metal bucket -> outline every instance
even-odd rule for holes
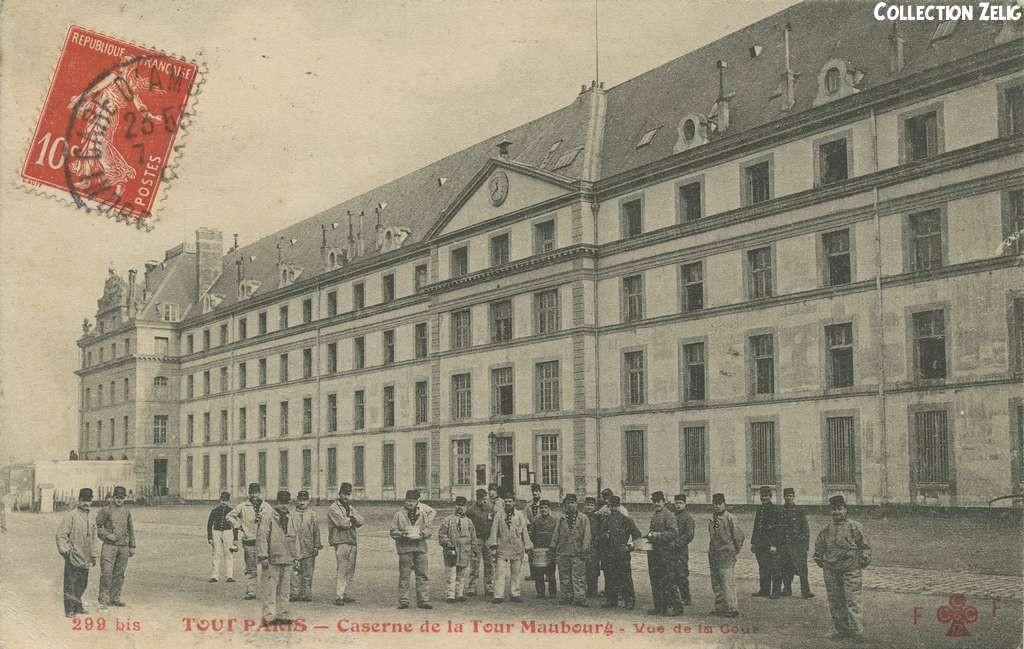
[[[548,556],[549,548],[533,548],[531,556],[531,566],[540,568],[548,566]]]
[[[649,551],[653,550],[652,544],[645,538],[641,538],[633,541],[633,549],[638,552]]]

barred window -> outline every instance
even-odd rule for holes
[[[333,490],[337,486],[338,482],[337,448],[332,446],[327,448],[326,454],[327,472],[327,487]]]
[[[945,410],[923,411],[914,413],[916,456],[913,460],[918,483],[932,483],[945,484],[950,482],[949,448],[947,421],[947,414]]]
[[[289,432],[289,401],[282,401],[279,405],[279,432],[280,436],[287,436]]]
[[[395,424],[395,411],[394,386],[385,386],[383,389],[383,427],[393,427]]]
[[[428,355],[428,334],[427,323],[417,323],[414,330],[415,342],[415,357],[418,359],[426,358]]]
[[[191,446],[194,442],[194,415],[189,413],[186,417],[186,443]]]
[[[912,271],[931,270],[943,266],[942,241],[943,237],[942,228],[942,219],[940,210],[935,209],[924,212],[909,215],[910,243],[911,252],[910,257]]]
[[[471,375],[468,373],[452,375],[452,402],[451,413],[452,419],[469,419],[472,415],[471,382]]]
[[[238,377],[239,389],[243,389],[247,388],[247,366],[246,362],[240,362],[238,365]]]
[[[646,458],[645,435],[643,430],[626,430],[624,434],[625,456],[626,461],[624,483],[628,485],[642,485],[646,483]]]
[[[207,491],[210,487],[210,456],[205,454],[202,458],[202,489]]]
[[[428,418],[427,381],[420,381],[415,383],[415,424],[427,423]]]
[[[313,363],[312,354],[312,349],[308,348],[302,350],[303,378],[307,379],[312,377],[312,367]]]
[[[312,305],[312,300],[308,298],[303,300],[302,305],[303,319],[303,323],[309,323],[313,320]]]
[[[168,415],[154,415],[153,420],[153,444],[167,444],[168,419]]]
[[[708,483],[707,470],[705,459],[707,450],[706,430],[704,426],[683,427],[683,484],[690,485],[702,485]]]
[[[327,313],[328,317],[332,317],[338,314],[338,306],[337,291],[331,291],[327,293]]]
[[[1004,241],[1003,246],[1003,252],[1007,255],[1024,255],[1024,190],[1018,189],[1005,192],[1003,202]]]
[[[229,419],[228,414],[228,410],[222,409],[220,412],[220,437],[222,442],[226,442],[228,439],[228,423]]]
[[[259,404],[258,408],[259,426],[258,434],[259,438],[266,438],[268,429],[268,419],[267,404]]]
[[[353,310],[359,310],[365,308],[365,287],[364,283],[361,282],[353,284]]]
[[[390,273],[382,276],[382,301],[385,303],[389,303],[395,300],[395,275]]]
[[[361,445],[353,446],[353,486],[359,488],[365,487],[365,447]]]
[[[337,432],[337,417],[338,413],[337,406],[337,393],[331,393],[327,395],[327,430],[330,432]]]
[[[942,310],[932,310],[913,314],[912,319],[913,333],[914,337],[916,374],[918,379],[941,379],[946,377],[946,360],[944,322],[944,314]]]
[[[388,330],[383,332],[383,364],[388,365],[395,363],[395,334],[394,330]]]
[[[228,468],[227,463],[228,456],[225,454],[219,454],[219,488],[223,490],[228,487]]]
[[[825,280],[827,286],[837,286],[851,283],[851,263],[849,231],[845,229],[822,235],[822,246],[825,257],[825,269],[826,275]]]
[[[312,483],[312,453],[310,449],[302,449],[302,487],[310,487]]]
[[[382,485],[386,488],[394,488],[395,484],[395,449],[394,444],[388,443],[384,443],[382,450]]]
[[[279,330],[283,330],[288,328],[289,324],[289,309],[288,305],[282,305],[279,309]]]
[[[428,486],[428,462],[429,448],[427,442],[416,442],[414,446],[414,486],[424,488]]]
[[[245,487],[247,484],[247,480],[246,453],[238,453],[237,481],[238,487]]]
[[[247,339],[247,319],[243,318],[238,321],[238,336],[239,340],[243,340]]]
[[[245,440],[247,437],[247,407],[239,407],[238,414],[238,432],[239,440]]]
[[[776,443],[774,422],[770,421],[751,423],[751,464],[752,472],[751,477],[753,484],[764,485],[774,484],[776,480],[776,466],[775,457]]]
[[[331,374],[338,372],[338,362],[337,343],[333,342],[327,345],[327,372]]]
[[[491,343],[502,343],[512,341],[512,304],[511,300],[503,300],[489,304],[490,314],[491,338]]]
[[[211,391],[211,376],[209,370],[204,370],[202,377],[203,379],[202,387],[204,396],[209,396]]]
[[[264,451],[260,451],[257,456],[258,464],[258,476],[257,480],[263,490],[268,486],[267,472],[267,453]]]
[[[554,220],[548,220],[534,225],[534,254],[540,254],[554,250],[556,245],[555,236],[555,224]]]
[[[203,412],[203,443],[208,445],[211,441],[211,414],[208,412]]]
[[[559,292],[557,288],[534,293],[535,334],[545,334],[560,331],[560,315]]]
[[[538,445],[538,464],[540,468],[540,484],[544,486],[557,486],[560,482],[560,459],[559,436],[555,434],[538,435],[537,441]]]
[[[535,400],[537,412],[551,412],[560,410],[560,394],[559,361],[548,361],[535,364],[535,373],[536,393]]]
[[[471,344],[471,312],[469,308],[451,313],[451,349],[468,348]]]
[[[365,396],[363,390],[358,390],[354,392],[353,417],[353,428],[356,430],[362,430],[365,426]]]
[[[643,275],[634,275],[623,278],[622,288],[623,300],[623,322],[632,322],[644,319],[644,292]]]
[[[458,277],[466,275],[469,271],[468,258],[468,248],[464,246],[451,250],[451,277]]]
[[[701,262],[694,262],[682,265],[681,271],[683,286],[683,308],[685,312],[701,311],[704,307],[703,267]]]
[[[627,352],[623,354],[624,361],[625,405],[641,405],[646,403],[646,389],[645,360],[643,350],[633,352]]]
[[[1011,307],[1011,322],[1012,326],[1011,347],[1014,353],[1013,365],[1016,372],[1024,372],[1024,297],[1014,297]]]
[[[853,328],[851,323],[825,326],[828,351],[828,361],[827,376],[829,383],[829,387],[846,387],[854,385],[853,338]]]
[[[194,376],[195,375],[189,374],[186,379],[186,397],[190,399],[194,398],[195,387],[194,385],[195,381]],[[102,403],[102,385],[99,388],[99,398],[100,406]]]
[[[512,415],[514,411],[514,402],[513,369],[509,367],[493,369],[491,373],[492,383],[492,415],[500,416],[503,415]]]
[[[458,439],[452,441],[452,465],[454,468],[453,483],[458,486],[467,486],[471,485],[472,466],[471,461],[471,443],[469,439]]]
[[[267,333],[268,328],[267,321],[268,323],[267,312],[265,311],[258,313],[258,334],[263,335]]]
[[[491,267],[498,266],[508,263],[510,259],[510,242],[509,235],[506,233],[491,238],[490,243]]]
[[[904,141],[905,157],[907,162],[921,160],[938,154],[938,125],[937,114],[934,110],[925,114],[909,117],[904,120]]]
[[[752,380],[752,393],[757,394],[771,394],[775,393],[774,378],[774,347],[772,334],[763,334],[750,337],[750,343],[753,375]]]
[[[279,487],[286,489],[289,485],[289,455],[287,450],[281,450],[279,453]]]
[[[419,292],[428,283],[428,270],[426,265],[419,265],[415,267],[414,276],[414,291]]]
[[[703,401],[706,397],[706,377],[705,346],[703,342],[686,344],[683,348],[685,366],[684,381],[686,401]]]
[[[826,477],[829,484],[855,484],[855,471],[854,418],[848,417],[826,417]]]
[[[224,393],[229,391],[229,378],[228,367],[225,366],[220,368],[220,392]]]
[[[267,358],[260,358],[258,362],[259,385],[262,386],[266,385],[268,379],[267,362]]]
[[[354,339],[353,366],[356,369],[361,369],[365,367],[365,338],[361,336]]]
[[[771,174],[770,163],[767,161],[745,167],[744,171],[745,187],[745,197],[747,205],[754,205],[771,199]]]
[[[305,436],[312,433],[312,397],[305,397],[303,400],[303,426],[302,431]]]
[[[279,381],[283,383],[289,381],[289,355],[286,353],[279,356]]]
[[[757,249],[747,252],[748,259],[750,299],[757,299],[771,297],[773,293],[772,276],[772,256],[770,246]]]
[[[191,455],[186,457],[186,487],[189,489],[193,488],[193,479],[194,467],[193,469],[194,459]]]

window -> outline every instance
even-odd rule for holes
[[[749,280],[749,299],[758,299],[771,297],[773,293],[772,268],[772,253],[770,245],[759,249],[752,250],[747,252]]]
[[[510,259],[510,244],[509,235],[506,233],[490,238],[490,259],[492,267],[503,265],[508,263]]]
[[[643,202],[640,197],[620,203],[620,216],[621,238],[630,238],[638,236],[643,233]]]
[[[328,447],[326,451],[327,469],[327,486],[332,490],[337,487],[338,481],[337,447]]]
[[[464,276],[469,273],[468,256],[468,248],[465,246],[451,250],[450,256],[451,276],[456,277]]]
[[[125,337],[124,341],[124,345],[125,355],[130,355],[131,353],[130,339]]]
[[[1024,84],[1018,84],[1002,88],[1000,107],[1000,136],[1007,137],[1019,134],[1024,131]]]
[[[743,167],[744,189],[743,195],[744,199],[744,205],[749,206],[767,201],[772,198],[771,166],[770,159]]]
[[[239,487],[245,487],[247,484],[246,457],[246,453],[239,453],[238,458],[238,478],[237,482]]]
[[[104,398],[103,399],[104,388],[103,384],[99,384],[97,388],[98,405],[102,407]]]
[[[338,311],[338,300],[337,291],[331,291],[327,293],[327,316],[330,317],[337,315]]]
[[[308,298],[304,299],[302,303],[303,323],[309,323],[313,320],[312,299]]]
[[[311,397],[305,397],[303,400],[303,419],[302,434],[307,435],[312,433],[312,401]]]
[[[228,427],[228,423],[229,419],[228,414],[228,410],[222,409],[220,412],[220,438],[222,442],[227,442],[229,434]]]
[[[458,439],[452,441],[453,484],[457,486],[471,486],[472,480],[471,443],[469,439]]]
[[[383,363],[386,365],[392,365],[395,361],[395,334],[394,330],[387,330],[383,332]]]
[[[508,299],[489,304],[490,315],[491,343],[502,343],[512,341],[512,301]]]
[[[281,450],[279,453],[279,487],[283,489],[287,488],[289,483],[289,459],[287,450]]]
[[[222,323],[219,330],[220,331],[219,346],[226,346],[229,342],[229,332],[227,323]]]
[[[168,419],[168,415],[154,415],[153,420],[153,444],[167,444]]]
[[[646,388],[645,359],[643,350],[623,353],[624,371],[624,404],[628,406],[641,405],[646,403]]]
[[[202,380],[203,396],[209,396],[211,391],[211,379],[209,370],[203,370]]]
[[[360,336],[354,339],[354,344],[353,365],[355,369],[361,369],[365,367],[365,338]]]
[[[931,40],[932,42],[952,35],[958,24],[959,20],[942,20],[936,27],[932,35]]]
[[[258,435],[261,439],[267,437],[268,429],[268,421],[267,404],[259,404],[258,408],[259,424]]]
[[[395,427],[395,409],[394,386],[384,386],[383,391],[383,427]]]
[[[508,415],[512,415],[514,411],[514,403],[513,372],[512,367],[504,367],[491,370],[492,394],[492,415],[499,416]]]
[[[309,449],[302,449],[302,486],[309,487],[312,483],[312,451]]]
[[[556,486],[560,484],[560,459],[559,438],[558,434],[543,434],[537,436],[537,464],[539,468],[539,483],[543,486]]]
[[[1004,236],[1003,253],[1007,255],[1024,255],[1024,190],[1017,189],[1003,193],[1003,232]]]
[[[168,386],[168,383],[166,377],[156,377],[154,380],[154,386],[161,390],[164,398],[166,398]],[[123,400],[128,401],[130,397],[129,382],[129,378],[123,378]],[[162,383],[157,384],[158,379],[162,379]]]
[[[97,445],[96,443],[97,448],[102,447],[102,438],[103,424],[102,420],[97,420],[97,434],[96,439]]]
[[[289,381],[289,355],[285,353],[279,356],[279,382],[283,383]]]
[[[353,486],[357,488],[365,488],[365,450],[364,446],[353,446]]]
[[[247,407],[239,407],[238,414],[238,438],[244,441],[247,437]]]
[[[219,379],[220,387],[220,392],[225,393],[229,391],[229,378],[228,367],[225,366],[220,368],[220,381]]]
[[[105,361],[105,348],[101,347],[99,349],[99,362],[102,363]]]
[[[751,476],[752,484],[759,485],[771,485],[776,483],[776,452],[775,423],[772,421],[750,422]]]
[[[1010,339],[1011,365],[1016,373],[1024,372],[1024,297],[1014,297],[1011,306],[1011,334]],[[1022,454],[1024,454],[1024,447],[1022,447]]]
[[[941,153],[939,138],[939,122],[937,112],[933,110],[925,113],[903,118],[901,123],[903,128],[903,138],[902,142],[904,157],[903,162],[911,162],[933,157]]]
[[[389,303],[395,300],[395,277],[393,273],[383,275],[382,280],[382,302]]]
[[[540,254],[554,250],[556,246],[555,235],[556,237],[555,222],[553,219],[534,224],[533,231],[534,236],[533,241],[533,248],[534,254]]]
[[[854,418],[847,416],[840,417],[826,417],[826,480],[828,484],[856,484],[855,473]]]
[[[822,235],[822,248],[824,256],[825,280],[826,286],[837,286],[850,283],[852,278],[849,230],[845,229]]]
[[[193,489],[194,457],[190,455],[186,457],[186,487],[189,489]]]
[[[302,350],[302,356],[303,378],[307,379],[312,377],[312,348],[307,348]]]
[[[238,321],[238,339],[243,340],[247,339],[247,319],[243,318]]]
[[[327,395],[327,430],[330,432],[337,432],[337,417],[338,413],[337,406],[337,393],[331,393]]]
[[[452,419],[469,419],[472,415],[471,376],[469,373],[452,375],[452,400],[451,415]]]
[[[821,143],[818,148],[818,185],[825,185],[846,180],[849,176],[849,166],[847,140],[844,138]]]
[[[384,443],[382,449],[382,486],[385,488],[395,488],[395,452],[394,444],[390,443]]]
[[[945,410],[914,412],[914,438],[916,455],[911,459],[916,471],[916,482],[928,484],[949,484],[950,478],[949,445],[947,415]]]
[[[775,390],[774,381],[774,361],[773,334],[762,334],[749,337],[752,362],[752,394],[773,394]]]
[[[682,265],[681,270],[681,274],[683,286],[682,297],[682,303],[684,312],[690,312],[702,310],[704,306],[703,267],[702,262],[695,262]]]
[[[552,412],[560,410],[560,395],[559,360],[536,363],[535,368],[535,412]]]
[[[210,456],[205,454],[202,458],[202,489],[207,491],[210,487]]]
[[[194,347],[194,338],[192,334],[188,334],[186,337],[186,349],[188,354],[193,354],[195,350]]]
[[[116,391],[115,382],[111,381],[109,385],[110,404],[114,404],[116,400]]]
[[[944,326],[944,314],[942,310],[932,310],[913,314],[912,319],[914,347],[915,378],[925,380],[946,378],[946,356]]]
[[[179,305],[174,303],[164,303],[162,311],[162,320],[168,322],[175,322],[180,319],[179,312]]]
[[[208,445],[211,441],[211,416],[209,412],[203,412],[203,443]]]
[[[228,477],[227,454],[219,454],[219,487],[223,490],[228,487]]]
[[[419,381],[415,383],[414,390],[415,412],[415,424],[427,423],[428,417],[427,405],[428,406],[427,381]]]
[[[186,417],[186,437],[188,446],[194,444],[194,415],[189,413]]]
[[[238,363],[238,377],[239,389],[245,389],[247,386],[247,365],[245,361]]]
[[[414,290],[417,292],[421,291],[428,281],[428,274],[427,265],[423,264],[424,265],[416,265],[414,272]]]
[[[365,308],[365,286],[363,282],[359,282],[354,284],[353,285],[353,310],[359,310]]]
[[[646,459],[645,434],[643,430],[625,430],[624,435],[624,455],[625,461],[624,484],[633,486],[646,485]]]
[[[327,345],[327,371],[329,374],[333,374],[337,372],[338,364],[337,343],[333,342]]]
[[[428,458],[429,448],[427,442],[416,442],[414,446],[414,486],[424,488],[428,485]]]
[[[834,94],[838,92],[840,87],[840,70],[836,67],[832,67],[827,70],[825,78],[825,85],[826,91],[830,94]]]
[[[559,290],[555,288],[534,293],[535,334],[546,334],[560,331],[560,313]]]
[[[685,401],[702,401],[706,399],[706,375],[705,344],[700,342],[683,345],[683,354],[685,366],[683,380]]]
[[[92,353],[91,351],[86,353],[86,367],[91,367],[92,365]]]
[[[415,344],[415,357],[418,359],[426,358],[428,354],[428,342],[427,323],[417,323],[414,328]]]
[[[288,305],[283,305],[279,307],[279,325],[278,329],[281,330],[287,329],[289,325],[288,321],[289,317],[289,309]]]
[[[471,346],[471,312],[469,308],[451,313],[451,349],[467,348]]]
[[[680,185],[678,189],[679,208],[679,212],[682,222],[687,223],[696,221],[703,217],[702,206],[702,197],[703,191],[702,182],[696,181]]]
[[[86,388],[85,393],[85,409],[88,409],[92,407],[91,388]]]
[[[827,378],[829,387],[848,387],[854,385],[853,342],[853,328],[851,323],[826,326],[825,331],[828,354]]]
[[[289,401],[282,401],[279,405],[279,435],[283,437],[288,435],[289,429]]]
[[[266,489],[268,483],[267,478],[267,456],[265,451],[260,451],[257,456],[258,462],[258,482],[261,486],[261,488]]]
[[[128,441],[129,427],[128,422],[129,418],[126,414],[123,418],[123,430],[124,446],[128,447]]]
[[[358,390],[354,392],[353,414],[353,428],[356,430],[362,430],[365,426],[365,396],[363,390]]]
[[[911,271],[918,271],[935,269],[943,266],[943,220],[941,210],[934,209],[924,212],[908,215],[910,253],[909,258]]]
[[[267,317],[267,312],[263,311],[263,312],[258,313],[258,334],[262,335],[266,334],[268,330]]]
[[[169,352],[169,339],[165,337],[155,337],[154,340],[155,347],[155,351],[156,355],[161,356],[167,356]]]
[[[622,281],[623,317],[623,322],[632,322],[644,319],[644,293],[643,274],[624,277]]]
[[[647,146],[652,142],[661,126],[646,131],[638,142],[636,146],[637,149]]]
[[[707,450],[706,426],[684,426],[682,430],[683,472],[682,485],[707,485],[708,479],[706,462]]]
[[[114,418],[110,418],[109,422],[110,424],[110,446],[112,447],[116,445],[116,422]]]
[[[267,358],[260,358],[258,362],[258,371],[259,385],[263,386],[267,384]]]

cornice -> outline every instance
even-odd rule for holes
[[[592,258],[597,255],[597,247],[591,244],[577,244],[545,253],[517,260],[504,265],[485,269],[425,286],[423,290],[428,293],[435,294],[445,291],[452,290],[526,271],[544,267],[556,263],[581,257]]]

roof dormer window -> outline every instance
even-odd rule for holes
[[[831,67],[826,71],[825,81],[826,91],[830,94],[836,94],[840,88],[840,72],[838,67]]]
[[[931,42],[933,43],[938,40],[951,36],[955,30],[958,24],[959,20],[946,20],[939,23],[932,35]]]
[[[577,147],[562,154],[556,162],[552,169],[555,170],[561,169],[567,167],[573,163],[582,149],[582,147]]]
[[[637,149],[647,146],[651,144],[657,134],[658,130],[662,127],[658,126],[645,132],[639,141],[636,146]]]

